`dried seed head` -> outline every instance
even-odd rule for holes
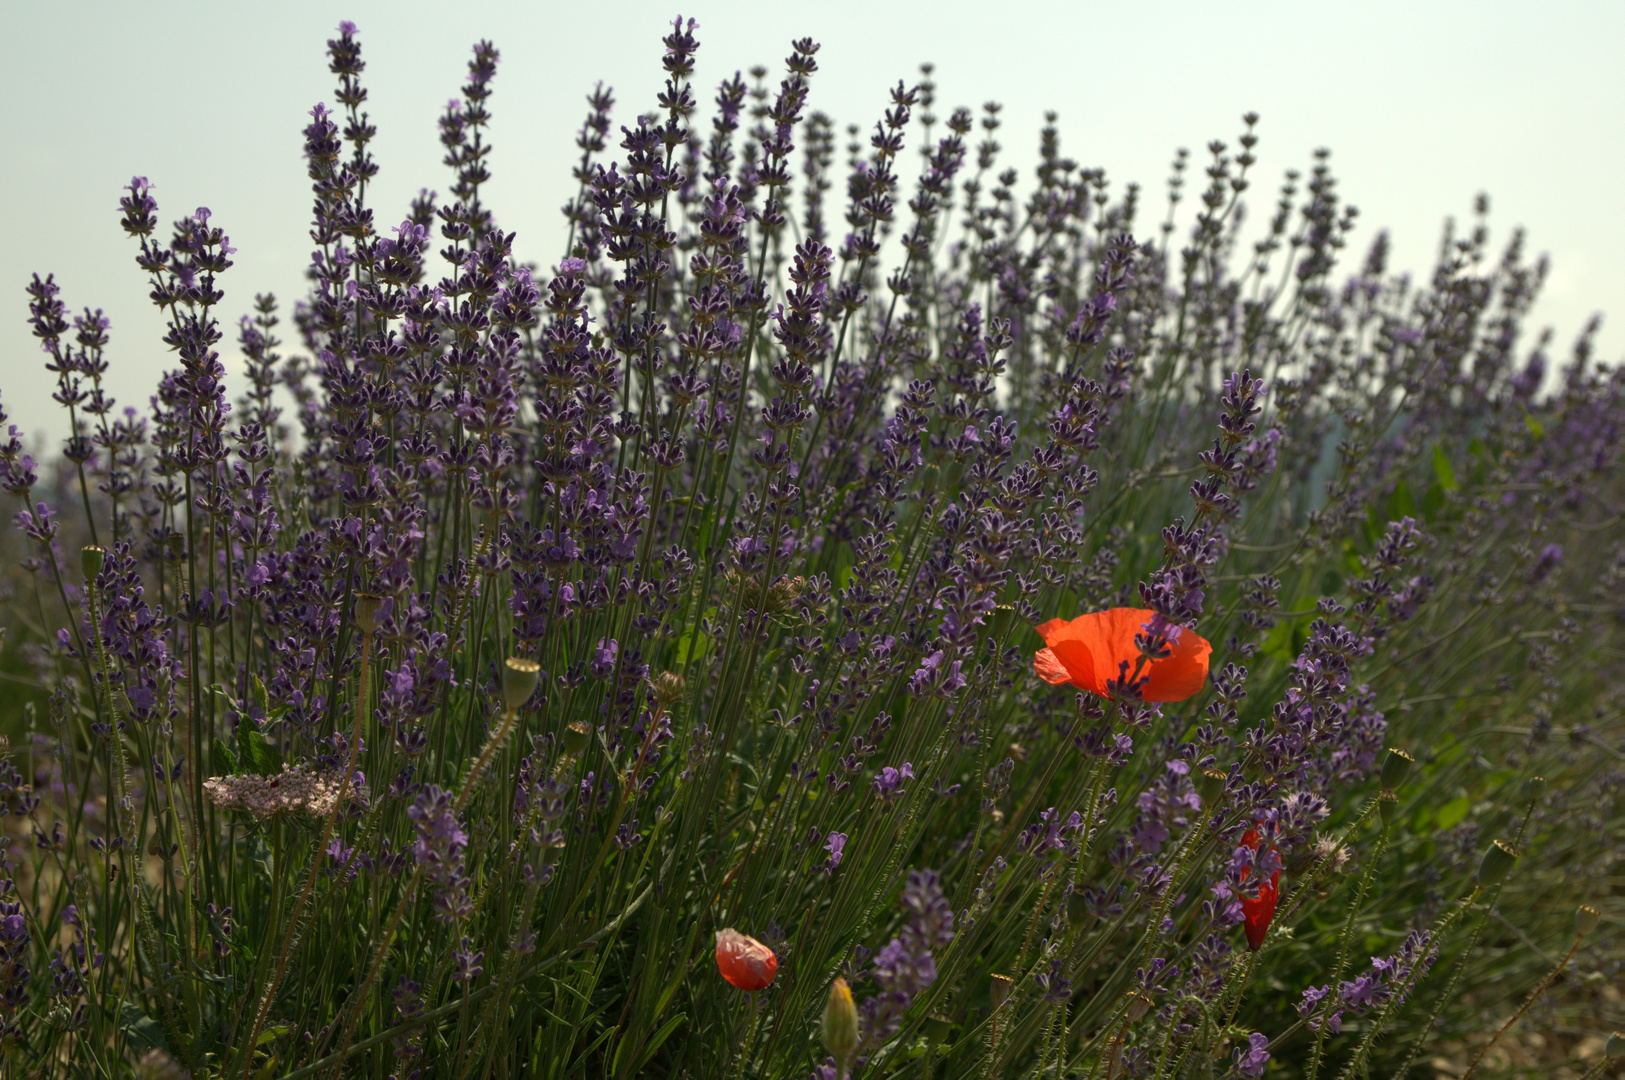
[[[1403,782],[1410,769],[1414,759],[1409,753],[1396,747],[1389,747],[1383,765],[1380,776],[1380,787],[1386,791],[1396,791]]]
[[[1494,841],[1486,851],[1478,872],[1478,879],[1481,885],[1486,886],[1495,884],[1504,880],[1521,854],[1511,845],[1499,839]]]
[[[530,698],[539,683],[540,666],[536,661],[515,657],[511,657],[506,660],[502,673],[502,692],[506,708],[510,711],[516,710]]]
[[[1014,986],[1014,979],[1010,976],[999,974],[991,974],[990,995],[994,1010],[1000,1008],[1009,997]]]
[[[1136,1022],[1145,1016],[1153,1002],[1150,997],[1142,993],[1136,993],[1128,1006],[1127,1019],[1131,1023]]]
[[[1577,935],[1584,936],[1596,930],[1600,919],[1600,910],[1588,904],[1580,904],[1576,910],[1575,917],[1575,928]]]
[[[1200,790],[1200,794],[1204,807],[1214,806],[1222,797],[1225,790],[1227,777],[1223,771],[1211,767],[1203,770]]]
[[[97,545],[86,545],[81,552],[81,566],[86,582],[93,582],[101,572],[106,558],[106,549]]]
[[[1611,1058],[1625,1057],[1625,1034],[1616,1031],[1610,1034],[1605,1046],[1605,1054]]]
[[[932,1013],[927,1016],[925,1023],[925,1031],[928,1043],[934,1047],[942,1042],[948,1036],[953,1022],[951,1018],[941,1013]]]
[[[1527,779],[1524,784],[1524,793],[1526,798],[1531,801],[1538,801],[1545,795],[1549,786],[1547,779],[1541,776],[1535,776]]]
[[[843,978],[835,978],[822,1016],[821,1035],[823,1045],[838,1062],[844,1064],[856,1050],[859,1042],[858,1016],[849,985]]]
[[[571,757],[578,757],[586,751],[590,744],[592,728],[584,722],[577,721],[569,724],[563,735],[563,744],[565,753]]]

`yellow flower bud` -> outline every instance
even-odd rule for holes
[[[840,1065],[844,1065],[856,1051],[859,1041],[858,1015],[848,983],[843,978],[836,978],[831,988],[822,1019],[821,1035],[824,1046]]]

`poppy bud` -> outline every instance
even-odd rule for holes
[[[773,951],[756,939],[740,933],[730,927],[717,932],[715,956],[719,971],[729,983],[741,989],[753,991],[764,989],[773,982],[777,968],[777,960]]]
[[[685,682],[682,676],[676,672],[666,671],[661,673],[653,680],[652,687],[653,695],[656,701],[663,706],[669,706],[683,695],[685,688]]]
[[[1548,788],[1548,781],[1543,776],[1535,776],[1527,779],[1524,784],[1524,793],[1526,798],[1532,801],[1538,801],[1544,796]]]
[[[1386,791],[1396,791],[1403,782],[1414,760],[1412,756],[1404,750],[1389,746],[1380,775],[1380,787]]]
[[[1605,1054],[1611,1058],[1625,1057],[1625,1034],[1616,1031],[1610,1034],[1605,1046]]]
[[[1520,854],[1515,848],[1501,840],[1495,840],[1485,852],[1478,873],[1478,879],[1481,885],[1486,886],[1499,883],[1506,877],[1513,867]]]
[[[370,634],[375,630],[378,612],[382,601],[381,597],[372,594],[362,593],[357,596],[355,611],[355,616],[357,624],[364,633]]]
[[[990,978],[990,996],[994,1010],[999,1009],[1009,997],[1014,986],[1014,979],[1009,976],[1000,974],[992,974]]]
[[[571,757],[578,757],[586,751],[590,744],[592,729],[587,723],[577,721],[571,723],[567,726],[563,735],[563,746],[566,754]]]
[[[1398,797],[1394,791],[1386,789],[1379,793],[1379,814],[1385,826],[1391,825],[1398,801]]]
[[[105,562],[106,554],[105,548],[95,545],[88,545],[82,548],[81,557],[81,564],[84,577],[87,582],[93,582],[101,571]]]
[[[1599,924],[1600,912],[1597,908],[1587,904],[1580,904],[1577,909],[1575,915],[1575,929],[1578,936],[1584,936],[1594,931]]]
[[[1200,794],[1204,807],[1214,806],[1222,797],[1225,791],[1227,778],[1225,773],[1215,768],[1205,768],[1202,773],[1203,778],[1201,782]]]
[[[185,536],[178,533],[169,533],[165,539],[165,555],[168,560],[174,562],[180,561],[185,555]]]
[[[1082,893],[1073,891],[1068,893],[1066,900],[1066,914],[1069,925],[1076,926],[1083,924],[1089,917],[1086,899]]]
[[[506,707],[509,711],[515,711],[529,699],[538,685],[540,669],[538,662],[523,658],[511,657],[506,660],[502,673],[501,687]]]
[[[858,1016],[849,985],[843,978],[835,978],[822,1016],[821,1037],[824,1046],[840,1065],[846,1063],[856,1050],[859,1042]]]

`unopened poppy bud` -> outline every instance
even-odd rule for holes
[[[106,554],[105,548],[95,545],[88,545],[82,548],[81,557],[81,564],[84,577],[87,582],[93,582],[99,575],[105,562]]]
[[[1082,925],[1089,917],[1088,907],[1085,895],[1079,892],[1070,891],[1066,899],[1066,915],[1069,924],[1075,926]]]
[[[357,624],[364,633],[371,634],[376,628],[378,612],[382,601],[382,597],[371,594],[364,593],[357,596],[355,615]]]
[[[1611,1058],[1625,1057],[1625,1034],[1616,1031],[1611,1033],[1605,1045],[1605,1054]]]
[[[994,1010],[999,1009],[1008,999],[1014,986],[1014,979],[1010,976],[999,974],[992,974],[990,978],[990,996]]]
[[[563,746],[566,754],[572,757],[578,757],[586,751],[590,744],[592,728],[584,722],[577,721],[571,723],[567,726],[563,735]]]
[[[1595,931],[1599,923],[1600,917],[1600,910],[1588,904],[1579,904],[1575,914],[1575,928],[1577,935],[1584,936]]]
[[[932,1013],[927,1016],[924,1027],[927,1041],[933,1048],[944,1041],[950,1032],[952,1025],[952,1019],[940,1013]]]
[[[821,1036],[823,1044],[838,1063],[846,1063],[857,1048],[859,1040],[858,1015],[848,983],[843,978],[835,978],[822,1017]]]
[[[1398,796],[1391,790],[1384,790],[1379,793],[1379,814],[1385,826],[1392,824],[1394,814],[1397,808]]]
[[[1478,879],[1481,885],[1487,886],[1499,883],[1509,874],[1520,854],[1515,848],[1501,840],[1495,840],[1484,854],[1478,873]]]
[[[506,660],[502,673],[502,691],[506,708],[510,711],[516,710],[530,698],[538,685],[540,669],[538,662],[523,658],[511,657]]]
[[[764,989],[771,984],[776,974],[777,960],[773,951],[761,942],[730,927],[717,932],[715,956],[719,971],[728,982],[738,988],[752,991]]]
[[[1407,751],[1389,746],[1380,775],[1380,787],[1386,791],[1397,791],[1407,775],[1414,759]]]
[[[661,706],[669,706],[683,695],[685,688],[685,682],[682,676],[675,672],[663,671],[652,681],[652,692],[655,699]]]
[[[1541,776],[1535,776],[1527,779],[1524,784],[1524,796],[1531,801],[1538,801],[1544,796],[1549,787],[1547,779]]]
[[[1204,808],[1215,806],[1222,797],[1226,787],[1226,774],[1217,768],[1205,768],[1202,773],[1203,778],[1201,782],[1200,794]]]

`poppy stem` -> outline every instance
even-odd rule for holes
[[[1336,1004],[1338,983],[1347,969],[1355,921],[1369,889],[1375,870],[1387,846],[1391,828],[1385,821],[1362,874],[1355,896],[1351,901],[1343,929],[1340,935],[1337,962],[1327,984],[1328,991],[1320,1008],[1320,1016],[1310,1060],[1305,1073],[1306,1080],[1315,1080],[1322,1060],[1326,1031],[1326,1021]]]

